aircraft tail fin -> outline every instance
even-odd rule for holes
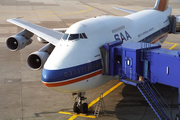
[[[168,3],[169,0],[156,0],[156,2],[154,8],[155,10],[164,11],[167,9]]]

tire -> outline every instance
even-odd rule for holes
[[[87,103],[83,103],[82,108],[82,113],[86,113],[84,114],[88,113],[88,104]]]
[[[73,111],[76,113],[79,113],[79,108],[77,106],[78,102],[75,102],[73,107]]]

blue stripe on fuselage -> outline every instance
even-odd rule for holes
[[[167,25],[167,26],[157,31],[150,35],[139,41],[140,42],[145,42],[150,43],[155,40],[159,37],[168,32],[169,32],[170,29],[170,25]]]
[[[59,82],[64,81],[66,80],[75,78],[81,76],[91,73],[100,69],[102,69],[101,60],[100,58],[99,60],[98,60],[84,64],[68,68],[57,70],[51,70],[43,69],[42,71],[41,78],[43,82]]]

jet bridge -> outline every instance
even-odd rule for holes
[[[173,15],[170,15],[169,17],[170,25],[171,27],[169,28],[171,28],[169,32],[169,33],[176,34],[180,34],[180,15],[175,15],[177,16]]]
[[[170,120],[175,118],[176,117],[180,118],[180,117],[169,113],[173,113],[169,107],[155,88],[152,83],[158,83],[174,87],[177,87],[179,90],[179,116],[180,114],[180,72],[179,74],[180,68],[180,52],[161,48],[161,46],[159,45],[147,43],[126,43],[122,44],[122,42],[115,41],[115,42],[105,44],[100,48],[102,57],[103,75],[115,76],[118,75],[119,77],[119,81],[132,85],[137,87],[151,107],[154,111],[158,118],[162,120],[166,119]]]

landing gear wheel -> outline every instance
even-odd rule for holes
[[[78,114],[81,112],[86,114],[88,111],[88,104],[87,103],[83,103],[82,105],[82,101],[86,100],[88,98],[84,97],[85,93],[83,93],[79,92],[81,93],[72,93],[72,98],[77,102],[75,102],[73,107],[73,111]],[[74,95],[77,95],[76,99],[75,97],[74,99]]]
[[[88,113],[88,104],[87,103],[83,103],[82,106],[82,113],[86,113],[84,114]]]
[[[80,110],[79,109],[77,106],[78,102],[75,102],[73,107],[73,111],[76,113],[79,113]]]

